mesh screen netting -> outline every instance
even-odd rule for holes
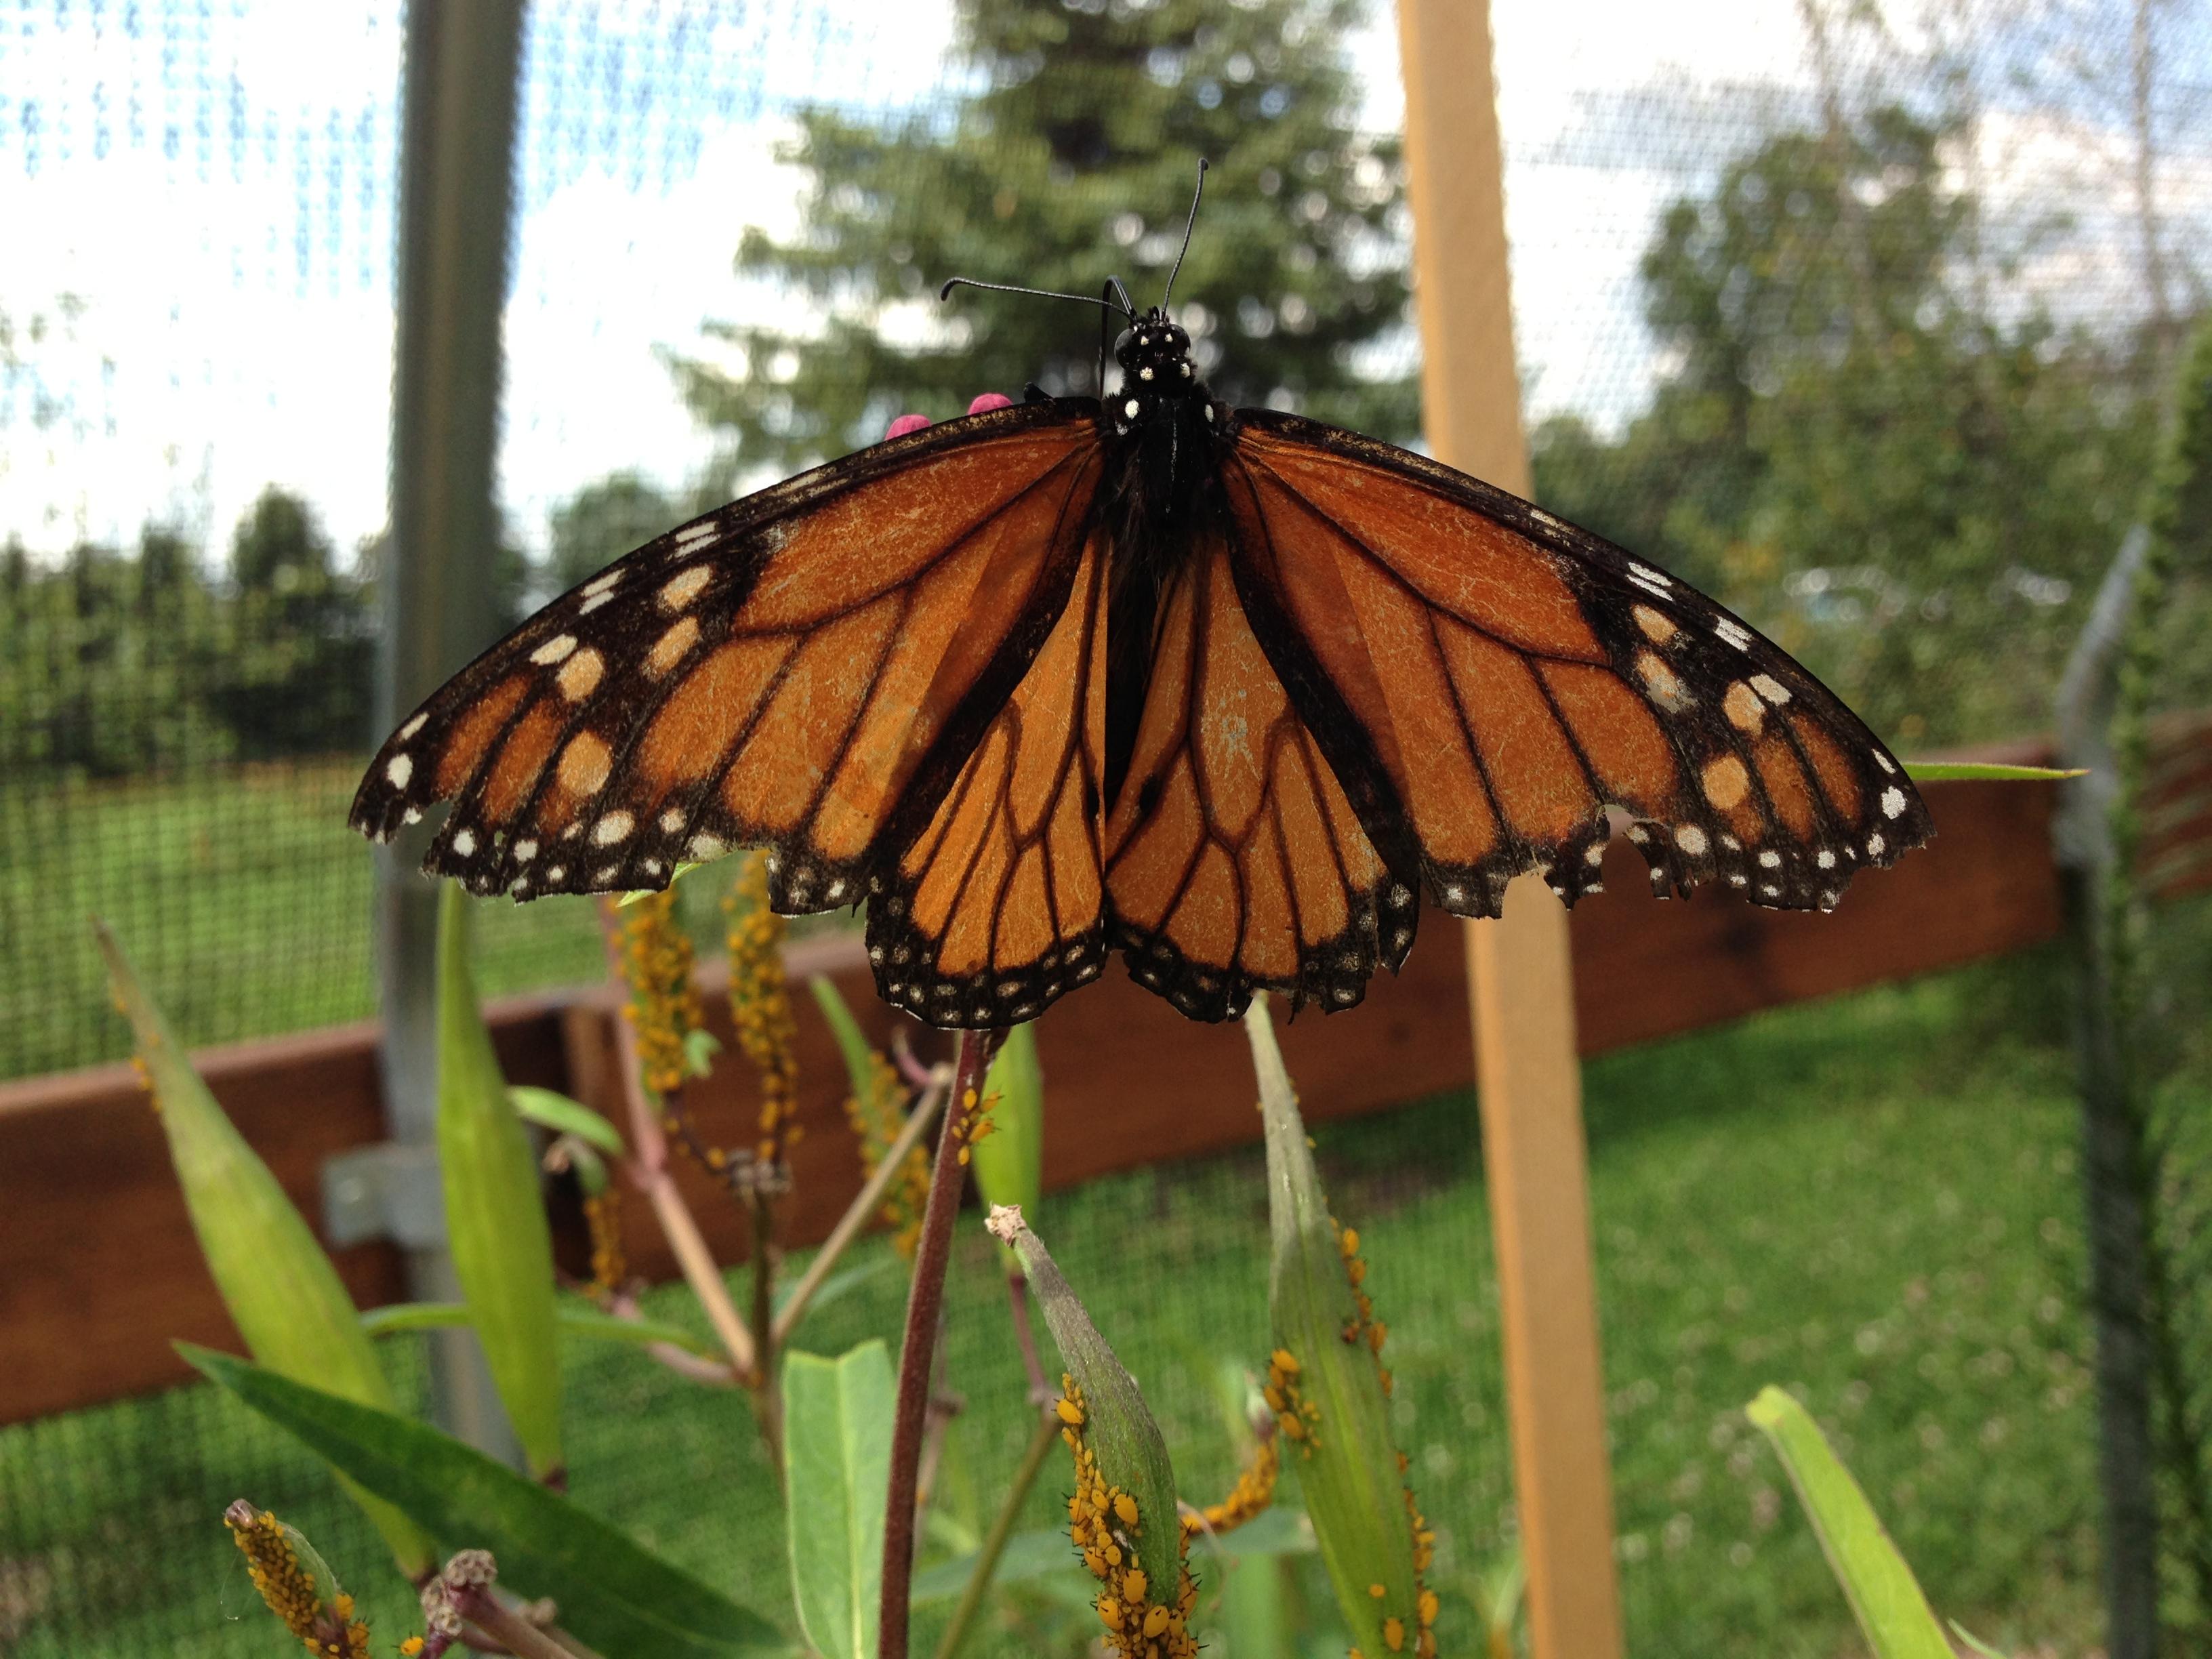
[[[2037,733],[2097,583],[2136,514],[2180,340],[2205,305],[2200,253],[2212,208],[2212,31],[2200,12],[2127,0],[1735,0],[1699,8],[1494,6],[1518,352],[1542,501],[1710,589],[1804,658],[1907,755]],[[368,747],[389,426],[404,8],[238,0],[9,1],[0,29],[0,1080],[120,1057],[84,917],[107,915],[191,1043],[294,1030],[370,1012],[369,857],[342,818]],[[1087,290],[1117,269],[1148,301],[1174,258],[1196,155],[1216,164],[1176,301],[1218,391],[1418,441],[1395,20],[1336,0],[942,0],[877,9],[796,0],[638,6],[543,0],[526,14],[500,459],[502,544],[483,550],[510,617],[702,506],[872,439],[902,410],[952,416],[978,391],[1087,386],[1095,325],[1075,307],[974,295],[935,303],[946,275]],[[1598,1063],[1588,1085],[1622,1575],[1636,1652],[1832,1654],[1850,1647],[1848,1615],[1737,1407],[1769,1380],[1813,1401],[1942,1600],[1996,1640],[2084,1651],[2095,1641],[2095,1484],[2059,964],[2035,956],[1763,1018]],[[243,1493],[307,1528],[395,1639],[409,1627],[368,1531],[307,1460],[206,1392],[185,1390],[0,1431],[0,1650],[22,1655],[259,1652],[275,1641],[214,1518]],[[1450,1097],[1320,1137],[1339,1207],[1364,1229],[1401,1377],[1396,1417],[1439,1540],[1446,1652],[1464,1652],[1513,1545],[1488,1241],[1468,1101]],[[1107,1182],[1047,1203],[1054,1244],[1163,1411],[1189,1489],[1225,1488],[1234,1464],[1214,1382],[1264,1350],[1260,1182],[1249,1158]],[[742,1401],[693,1389],[624,1352],[571,1356],[576,1491],[691,1567],[768,1609],[785,1607],[773,1500]],[[1024,1433],[989,1256],[963,1246],[950,1370],[969,1402],[946,1480],[951,1512],[986,1521]],[[602,958],[586,905],[488,908],[480,981],[497,992],[592,977]],[[1016,1584],[985,1636],[1003,1653],[1082,1650],[1082,1578]],[[1243,1565],[1284,1620],[1280,1652],[1342,1651],[1310,1556]],[[2195,708],[2212,693],[2212,627],[2198,559],[2172,596],[2166,703]],[[820,1316],[805,1341],[823,1351],[897,1328],[895,1269]],[[2203,984],[2205,917],[2175,909],[2165,983]],[[2168,1074],[2202,1079],[2203,1021],[2178,991]]]

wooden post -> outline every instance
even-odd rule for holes
[[[1502,919],[1468,924],[1468,944],[1485,1159],[1495,1231],[1517,1498],[1535,1659],[1617,1659],[1622,1650],[1590,1237],[1566,913],[1540,881],[1525,876],[1509,888]],[[1531,489],[1513,341],[1503,199],[1503,160],[1494,94],[1487,0],[1399,0],[1410,198],[1415,228],[1415,289],[1423,340],[1425,428],[1437,458],[1521,495]]]

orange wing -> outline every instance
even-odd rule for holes
[[[1097,586],[1085,541],[1102,467],[1098,422],[1087,403],[1067,400],[999,409],[889,441],[753,495],[656,539],[553,604],[454,678],[401,726],[376,757],[353,805],[354,827],[384,840],[441,799],[454,803],[424,863],[480,894],[505,890],[517,896],[665,887],[678,861],[706,860],[739,844],[769,848],[771,902],[793,914],[856,902],[931,822],[1047,645],[1079,582]]]
[[[1163,595],[1144,703],[1128,770],[1106,823],[1106,881],[1111,905],[1110,942],[1123,951],[1134,977],[1194,1018],[1219,1020],[1240,1012],[1260,986],[1338,1009],[1357,1003],[1378,963],[1396,968],[1412,943],[1417,908],[1413,890],[1387,868],[1249,623],[1232,574],[1231,544],[1220,527],[1195,539],[1191,558]]]
[[[1293,416],[1242,410],[1224,480],[1239,586],[1260,637],[1379,846],[1441,906],[1459,915],[1494,915],[1510,878],[1536,869],[1565,901],[1596,889],[1612,808],[1624,811],[1660,893],[1718,879],[1765,906],[1831,908],[1862,864],[1887,865],[1933,834],[1927,810],[1898,763],[1846,708],[1788,655],[1683,583],[1503,492],[1407,452]]]
[[[981,738],[925,832],[908,843],[896,862],[870,878],[869,954],[886,999],[940,1027],[1001,1026],[1032,1018],[1066,991],[1097,976],[1104,957],[1101,861],[1107,566],[1104,537],[1095,534],[1084,549],[1067,605],[1024,678]]]

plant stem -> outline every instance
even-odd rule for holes
[[[1050,1408],[1058,1396],[1042,1364],[1029,1314],[1026,1274],[1017,1267],[1009,1269],[1007,1280],[1011,1316],[1017,1346],[1030,1381],[1030,1402],[1042,1408]]]
[[[950,1071],[939,1066],[875,1171],[812,1259],[772,1327],[776,1345],[783,1346],[841,1255],[877,1210],[912,1149],[927,1131],[945,1098],[951,1083]]]
[[[958,1156],[958,1135],[980,1096],[995,1033],[963,1030],[960,1037],[949,1105],[945,1114],[917,1249],[902,1348],[886,1509],[878,1638],[878,1659],[906,1659],[908,1650],[908,1595],[916,1528],[915,1498],[920,1455],[930,1398],[933,1362],[953,1228],[965,1172]]]
[[[777,1347],[773,1326],[775,1273],[772,1200],[767,1192],[756,1186],[747,1195],[752,1223],[750,1270],[752,1291],[751,1329],[757,1338],[757,1358],[751,1387],[756,1413],[780,1486],[785,1483],[781,1401],[777,1373]]]
[[[470,1623],[518,1659],[577,1659],[580,1650],[557,1641],[526,1620],[501,1606],[488,1589],[468,1589],[453,1593],[453,1607]]]
[[[988,1590],[1001,1555],[1049,1452],[1060,1437],[1060,1421],[1053,1413],[1042,1413],[1011,1487],[978,1553],[975,1564],[937,1650],[936,1659],[954,1659],[966,1637]]]

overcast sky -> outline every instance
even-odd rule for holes
[[[65,7],[55,0],[0,0],[0,308],[29,368],[0,368],[0,531],[51,555],[84,536],[125,539],[152,518],[221,543],[252,496],[273,482],[307,495],[346,547],[384,520],[391,348],[391,246],[400,24],[398,1],[218,0],[214,6]],[[537,545],[548,507],[588,479],[628,466],[674,483],[696,471],[712,447],[678,403],[658,350],[696,348],[699,319],[787,301],[738,285],[729,260],[742,225],[790,229],[799,180],[771,156],[793,106],[825,99],[859,111],[907,108],[944,94],[951,3],[604,6],[538,0],[527,46],[501,489],[518,532]],[[1660,207],[1711,164],[1716,131],[1809,110],[1813,80],[1795,6],[1778,0],[1704,0],[1691,9],[1633,0],[1498,0],[1495,19],[1519,337],[1533,413],[1576,408],[1612,424],[1642,404],[1656,367],[1639,319],[1634,268]],[[2057,186],[2107,213],[2127,157],[2117,118],[2083,98],[2075,108],[1991,107],[1978,127],[1973,158],[1991,195],[2027,201]],[[2108,307],[2133,279],[2122,237],[2093,237],[2027,279],[2033,291]],[[1352,44],[1370,128],[1400,121],[1395,23],[1387,8]],[[2187,221],[2212,199],[2199,151],[2168,180],[2169,209]],[[50,331],[36,346],[21,337],[36,315]]]

